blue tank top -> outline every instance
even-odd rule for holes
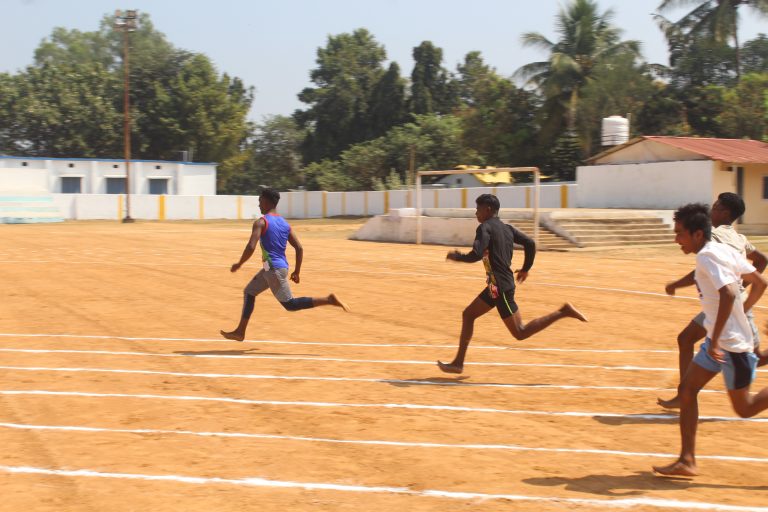
[[[287,221],[282,217],[276,214],[267,214],[263,216],[265,223],[265,227],[261,234],[262,261],[265,262],[264,267],[270,270],[289,267],[286,256],[286,248],[291,228]]]

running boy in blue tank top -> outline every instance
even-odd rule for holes
[[[333,305],[349,311],[347,306],[333,294],[321,298],[303,297],[293,297],[288,280],[288,271],[289,267],[286,256],[286,248],[289,243],[296,251],[295,268],[289,279],[298,284],[300,280],[300,273],[303,257],[303,248],[287,221],[275,212],[280,196],[279,191],[270,188],[263,190],[259,198],[259,209],[264,216],[254,222],[251,235],[239,261],[231,266],[231,272],[235,272],[250,259],[261,241],[263,269],[259,271],[244,289],[244,302],[240,322],[235,330],[228,332],[221,330],[221,335],[230,340],[244,341],[246,329],[255,305],[255,297],[268,288],[287,311],[296,311],[326,305]]]

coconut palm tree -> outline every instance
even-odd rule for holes
[[[618,55],[628,52],[639,57],[640,45],[639,41],[620,41],[620,29],[610,25],[614,13],[610,8],[602,13],[594,0],[574,0],[561,9],[556,18],[558,42],[552,42],[540,33],[530,32],[522,35],[523,46],[537,47],[549,53],[548,60],[526,64],[514,73],[536,87],[544,98],[544,110],[550,130],[562,128],[564,120],[568,133],[575,134],[577,110],[580,92],[593,78],[596,68]]]
[[[735,65],[737,81],[740,77],[741,70],[740,55],[740,45],[738,35],[739,8],[743,5],[748,7],[757,14],[768,17],[768,0],[662,0],[657,10],[662,12],[688,5],[696,5],[693,9],[674,24],[683,32],[694,37],[704,37],[723,44],[732,38],[736,50]]]

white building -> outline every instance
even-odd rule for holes
[[[124,194],[126,190],[125,160],[115,159],[60,158],[0,156],[0,192],[33,192],[75,194]],[[130,160],[130,194],[183,195],[216,195],[216,163],[206,163],[141,160]]]
[[[734,192],[744,197],[746,212],[741,221],[740,230],[753,233],[768,232],[768,144],[752,140],[654,136],[642,136],[590,158],[589,165],[577,168],[577,206],[581,208],[624,208],[670,210],[691,202],[713,203],[719,193]]]

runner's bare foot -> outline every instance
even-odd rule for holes
[[[566,316],[577,319],[583,322],[588,322],[587,317],[584,315],[570,303],[565,303],[560,309]]]
[[[333,293],[329,295],[328,299],[330,303],[331,304],[341,308],[346,312],[351,312],[350,308]]]
[[[653,466],[653,471],[659,475],[668,476],[685,476],[692,477],[698,475],[696,466],[687,464],[679,460],[667,466]]]
[[[225,338],[231,340],[240,342],[244,340],[244,335],[238,333],[238,332],[234,331],[230,332],[226,332],[222,330],[220,330],[221,335]]]
[[[441,371],[446,372],[444,373],[461,374],[463,371],[463,367],[456,365],[452,363],[444,363],[440,361],[437,361],[437,364]]]
[[[668,400],[664,400],[660,398],[657,399],[657,404],[667,409],[680,409],[680,400],[678,396],[676,396]]]

